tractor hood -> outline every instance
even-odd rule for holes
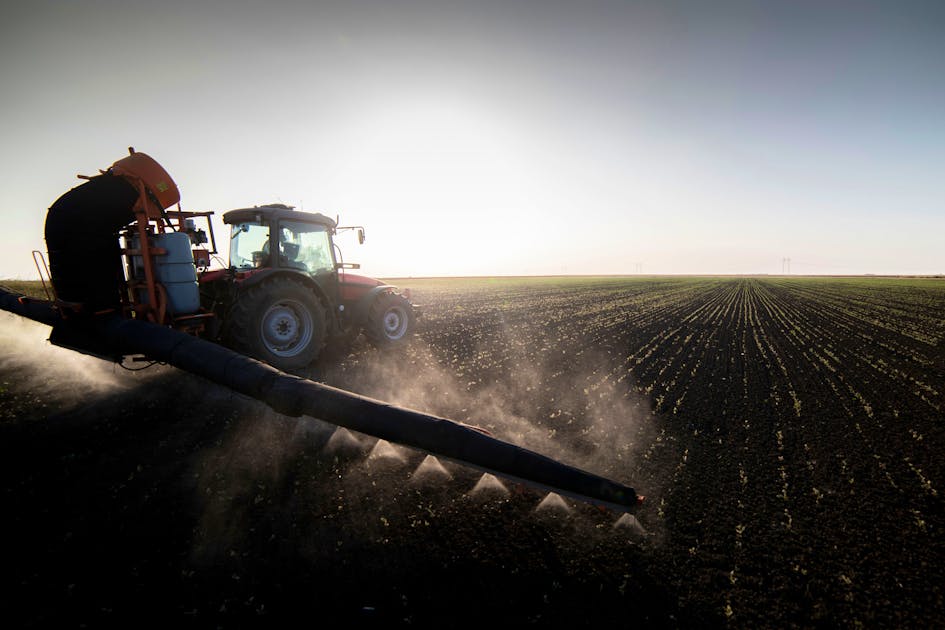
[[[339,274],[339,279],[342,284],[355,286],[360,285],[370,288],[386,284],[385,283],[377,279],[357,274],[346,272],[342,274]]]
[[[386,284],[374,278],[346,272],[338,274],[341,299],[343,303],[350,303],[358,301],[376,287],[385,285]]]

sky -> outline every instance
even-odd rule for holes
[[[945,2],[794,1],[514,1],[179,2],[38,1],[4,4],[0,12],[0,214],[0,278],[37,278],[30,251],[45,250],[43,226],[47,209],[62,194],[127,154],[129,145],[157,159],[177,181],[185,210],[214,211],[217,241],[224,247],[228,241],[219,213],[274,201],[339,217],[342,224],[365,226],[366,242],[342,238],[346,261],[362,263],[362,272],[379,277],[482,275],[635,274],[943,274],[945,264]]]

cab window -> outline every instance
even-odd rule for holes
[[[331,250],[329,234],[326,226],[322,225],[295,221],[281,221],[279,229],[280,257],[280,266],[299,269],[314,274],[334,271],[334,262]]]
[[[248,269],[269,266],[268,256],[269,244],[269,226],[257,223],[242,223],[233,225],[230,249],[230,265],[239,269]]]

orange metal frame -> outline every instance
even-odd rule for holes
[[[212,236],[212,226],[209,219],[213,212],[187,212],[181,210],[179,190],[167,172],[154,160],[145,154],[136,152],[130,147],[128,156],[116,162],[110,170],[113,174],[124,178],[138,191],[138,197],[132,209],[136,217],[135,225],[127,230],[126,234],[133,231],[137,236],[138,249],[124,248],[121,253],[129,260],[137,255],[142,258],[144,278],[129,279],[123,292],[126,312],[158,324],[170,325],[195,331],[202,330],[204,320],[212,315],[203,313],[174,318],[167,310],[167,295],[163,285],[156,281],[154,257],[168,254],[166,249],[152,246],[150,237],[169,231],[183,231],[187,219],[201,217],[206,218]],[[139,289],[146,291],[148,302],[144,303],[137,299]],[[166,209],[176,204],[178,209],[169,213]]]

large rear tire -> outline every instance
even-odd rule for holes
[[[377,296],[370,308],[364,329],[365,335],[374,346],[380,348],[388,348],[398,346],[406,342],[414,333],[415,315],[411,304],[403,295],[387,292]]]
[[[249,288],[241,294],[231,313],[228,338],[234,348],[282,370],[303,368],[316,360],[326,341],[326,312],[323,304],[315,292],[301,283],[286,277],[275,277]]]

